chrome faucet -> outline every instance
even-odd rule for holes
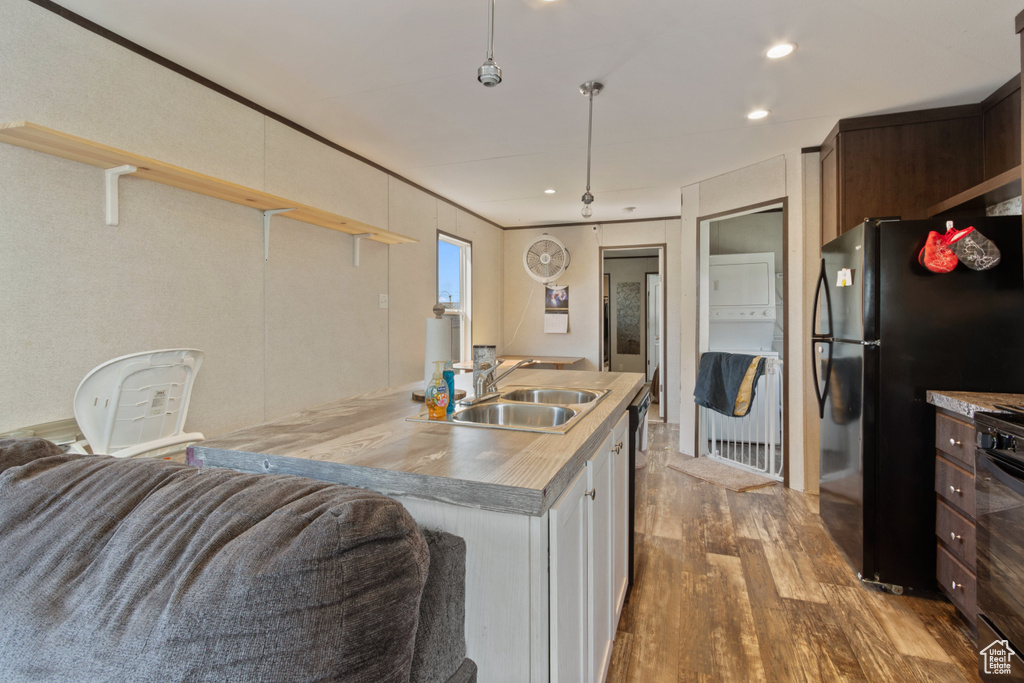
[[[496,377],[493,376],[497,366],[486,368],[479,368],[487,371],[480,373],[476,380],[474,399],[462,400],[463,405],[471,405],[500,396],[500,394],[497,390],[497,382],[518,368],[524,365],[534,363],[534,359],[524,359],[516,363],[511,367]],[[498,365],[502,362],[499,358]]]

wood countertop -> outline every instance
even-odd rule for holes
[[[188,462],[200,466],[226,467],[247,472],[294,474],[373,490],[389,495],[402,495],[515,514],[542,516],[584,466],[587,459],[599,447],[645,381],[641,373],[610,373],[520,368],[499,383],[503,387],[522,385],[606,389],[610,392],[566,434],[544,434],[464,426],[407,421],[425,409],[423,403],[412,400],[412,390],[423,387],[421,382],[360,395],[311,408],[278,420],[243,429],[196,444],[189,451]],[[468,388],[472,375],[456,375],[457,388]]]
[[[975,412],[1007,412],[994,406],[995,404],[1010,405],[1024,405],[1024,395],[1017,394],[975,392],[934,391],[928,390],[925,395],[928,403],[973,420]]]

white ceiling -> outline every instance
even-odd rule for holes
[[[839,118],[978,102],[1020,71],[1020,44],[1013,25],[1022,0],[642,0],[496,0],[494,50],[504,81],[488,89],[475,80],[486,54],[487,0],[59,0],[61,5],[501,225],[516,226],[580,221],[580,198],[586,183],[587,103],[577,87],[587,80],[603,81],[606,90],[595,99],[592,175],[593,222],[679,215],[680,187],[799,148],[819,145]],[[763,51],[782,39],[798,43],[798,52],[783,60],[769,61]],[[772,110],[767,120],[749,123],[745,114],[756,107]]]

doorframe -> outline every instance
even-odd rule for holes
[[[644,300],[645,312],[645,325],[649,326],[649,320],[650,312],[647,307],[649,276],[654,275],[658,277],[661,294],[663,300],[665,295],[664,275],[659,272],[645,271],[645,296]],[[660,389],[658,397],[659,404],[658,417],[667,422],[667,390],[663,375],[659,372],[659,385]],[[658,322],[657,330],[661,337],[659,345],[659,363],[667,357],[666,349],[665,320],[662,316]],[[647,338],[645,346],[645,372],[649,361],[648,351],[651,339]],[[662,305],[660,315],[665,316],[665,310]],[[656,369],[661,367],[657,365]]]
[[[662,292],[661,312],[663,325],[666,329],[669,294],[667,265],[668,261],[668,245],[666,241],[661,243],[630,244],[611,246],[600,246],[598,252],[598,291],[603,292],[604,270],[604,256],[606,251],[618,251],[640,249],[659,249],[659,272],[661,276]],[[667,341],[663,333],[661,352],[663,367],[663,371],[660,376],[664,394],[658,399],[667,405],[668,399],[668,393],[664,378],[668,377],[669,358],[667,351]],[[604,348],[603,319],[603,297],[599,295],[597,313],[598,317],[599,341],[598,358],[603,360]],[[666,405],[664,420],[668,421],[667,409]],[[609,301],[611,296],[611,291],[609,291]],[[646,300],[644,305],[646,310]]]
[[[645,271],[644,276],[644,324],[649,334],[650,325],[649,324],[650,313],[648,303],[649,287],[649,275],[658,275],[660,278],[660,272]],[[645,375],[647,374],[647,370],[649,359],[650,338],[648,333],[644,346],[644,361]]]
[[[790,353],[791,337],[790,313],[791,309],[788,293],[788,282],[790,270],[789,225],[788,196],[778,198],[764,201],[724,211],[697,217],[696,222],[697,226],[695,244],[697,259],[696,278],[697,304],[697,319],[694,326],[695,344],[694,367],[699,367],[701,348],[700,341],[702,332],[701,325],[703,317],[701,313],[706,294],[701,287],[702,276],[701,267],[701,236],[704,231],[704,227],[712,222],[759,212],[770,207],[782,207],[782,219],[783,281],[782,285],[783,319],[783,403],[785,419],[783,426],[784,441],[783,446],[783,486],[789,489],[790,477],[790,442],[794,436],[790,427],[791,417],[790,390],[792,371],[790,359],[796,356]],[[699,406],[694,403],[694,456],[699,456],[700,437]]]

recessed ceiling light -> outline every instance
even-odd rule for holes
[[[750,112],[746,117],[751,120],[757,120],[765,118],[771,113],[767,110],[760,109]]]
[[[548,189],[544,190],[545,195],[546,194],[552,194],[556,193],[556,190],[552,189]]]
[[[780,43],[770,48],[766,53],[767,58],[778,59],[787,56],[793,52],[794,52],[797,46],[792,43]]]

